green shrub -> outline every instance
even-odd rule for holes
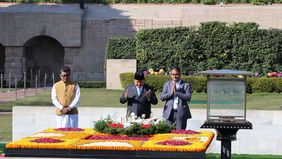
[[[232,49],[232,35],[229,28],[226,23],[222,22],[218,22],[214,21],[216,22],[211,22],[201,23],[201,25],[198,30],[198,33],[201,45],[200,46],[200,50],[202,50],[202,55],[205,60],[204,60],[200,62],[204,62],[203,66],[205,66],[202,68],[198,68],[199,70],[216,69],[221,69],[227,66],[232,60],[232,53],[230,49],[231,47]]]
[[[225,0],[224,3],[250,3],[250,0]]]
[[[280,77],[276,77],[271,79],[274,81],[275,85],[275,90],[274,91],[278,93],[281,93],[282,91],[282,78]]]
[[[121,84],[123,88],[126,88],[129,84],[133,83],[134,79],[134,73],[121,73],[120,76]]]
[[[250,0],[251,3],[255,5],[268,5],[273,3],[275,1],[271,0]]]
[[[275,90],[275,86],[276,86],[274,81],[273,78],[272,78],[260,77],[262,78],[258,78],[253,82],[252,86],[253,92],[259,93],[264,92],[273,93]]]
[[[246,83],[246,92],[249,93],[258,93],[265,92],[269,93],[276,92],[282,92],[282,78],[280,77],[267,78],[265,77],[250,77],[252,78],[247,78]],[[192,92],[200,93],[208,91],[207,90],[207,78],[204,76],[181,76],[183,80],[190,83],[191,84]],[[170,80],[170,76],[166,75],[146,75],[145,78],[145,82],[156,89],[156,91],[161,92],[163,88],[165,82],[169,81]],[[120,77],[123,89],[124,88],[130,84],[133,83],[134,78],[134,74],[132,73],[123,73],[119,75],[121,76]]]
[[[172,79],[167,75],[146,75],[145,78],[145,83],[153,87],[156,91],[161,92],[165,83],[166,82]],[[197,77],[187,76],[181,76],[183,80],[190,83],[192,88],[191,92],[192,91],[199,92],[205,92],[206,90],[206,86],[207,82],[206,77],[202,76]],[[121,74],[120,75],[121,82],[122,84],[123,89],[131,83],[133,83],[134,78],[134,74],[132,73],[123,73]]]
[[[136,58],[135,44],[135,39],[131,38],[122,37],[118,38],[116,37],[114,38],[110,38],[107,45],[106,52],[106,58],[109,59],[134,59]]]
[[[186,75],[190,72],[197,72],[209,69],[224,69],[245,70],[259,73],[265,75],[271,71],[278,71],[282,70],[282,31],[278,29],[259,29],[259,25],[255,23],[239,23],[227,24],[223,22],[207,22],[201,23],[200,27],[182,27],[142,30],[136,33],[136,40],[128,38],[124,38],[110,39],[107,51],[107,58],[118,58],[122,59],[127,58],[132,58],[136,57],[138,69],[147,69],[151,68],[155,70],[163,69],[165,70],[169,70],[174,66],[179,66],[184,74]]]
[[[163,87],[165,82],[169,80],[170,80],[170,76],[160,75],[148,75],[146,76],[145,77],[146,83],[151,86],[155,88],[154,89],[158,91],[158,92],[162,92]]]
[[[251,77],[252,78],[247,78],[246,83],[246,92],[249,93],[253,93],[253,88],[252,88],[254,81],[258,79],[259,78],[255,78]]]
[[[147,3],[148,0],[137,0],[137,3]]]
[[[106,85],[105,81],[79,81],[78,83],[79,87],[84,88],[105,88],[106,86]]]
[[[217,3],[217,0],[201,0],[202,3],[208,5],[213,5]]]
[[[138,62],[138,68],[141,69],[154,68],[152,69],[157,70],[161,68],[167,70],[171,68],[176,65],[178,66],[183,70],[196,70],[197,64],[202,58],[199,48],[200,42],[194,27],[177,27],[175,28],[154,29],[146,30],[142,30],[136,33],[136,58]]]
[[[207,78],[204,76],[182,76],[183,80],[188,82],[190,83],[192,88],[192,92],[203,93],[201,92],[206,92],[207,90]]]

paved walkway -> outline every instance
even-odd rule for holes
[[[27,88],[26,90],[22,89],[18,89],[17,91],[14,90],[8,91],[1,93],[0,94],[0,103],[3,103],[16,100],[19,99],[21,99],[28,96],[34,96],[41,93],[48,91],[52,90],[51,89],[51,87],[46,87],[44,88],[36,88],[38,89],[32,88]],[[11,112],[0,112],[0,115],[7,115],[11,114]]]

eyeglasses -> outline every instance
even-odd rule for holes
[[[71,74],[67,74],[65,75],[60,75],[64,77],[69,77],[70,75]]]
[[[170,74],[174,76],[178,75],[180,74]]]

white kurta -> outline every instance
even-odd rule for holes
[[[78,114],[64,114],[62,115],[56,115],[56,124],[57,128],[77,128],[78,126]],[[56,90],[54,85],[52,88],[52,89],[51,95],[52,101],[55,107],[61,110],[63,109],[63,107],[59,101],[57,95]],[[69,107],[73,108],[77,108],[79,103],[80,95],[80,89],[77,83],[75,89],[76,90],[75,94],[75,98],[74,99],[70,105]]]

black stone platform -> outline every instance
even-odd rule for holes
[[[81,150],[59,149],[23,149],[13,148],[9,148],[4,150],[4,153],[6,157],[52,157],[75,158],[84,158],[107,159],[203,159],[207,158],[205,152],[178,152],[156,151],[125,151],[115,150],[117,151],[109,150]]]

